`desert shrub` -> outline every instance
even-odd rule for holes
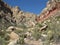
[[[36,26],[41,27],[42,27],[42,24],[38,23],[37,22]]]
[[[4,39],[5,38],[1,38],[0,36],[0,45],[6,45],[6,43]]]
[[[21,45],[24,45],[24,40],[25,36],[24,38],[25,34],[21,34],[18,42],[17,43]]]
[[[40,39],[41,35],[41,33],[38,29],[34,29],[32,35],[36,40]]]
[[[60,17],[56,17],[56,18],[53,17],[50,22],[46,22],[46,23],[48,26],[47,30],[49,30],[46,32],[51,31],[51,33],[49,35],[47,32],[48,37],[46,38],[50,41],[53,40],[53,42],[58,42],[56,41],[60,40],[60,32],[59,34],[60,30],[60,23],[57,23],[57,21]],[[57,19],[57,20],[56,21],[56,19]],[[59,22],[60,22],[60,21],[59,20]]]
[[[60,20],[60,16],[58,17],[52,17],[48,19],[52,20],[50,22],[46,21],[46,25],[48,25],[48,27],[44,32],[47,36],[45,40],[44,41],[44,45],[50,45],[50,43],[57,42],[55,43],[60,42],[60,22],[59,24]],[[58,20],[58,24],[57,22]]]

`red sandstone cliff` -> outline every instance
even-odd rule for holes
[[[60,12],[60,1],[56,0],[51,0],[47,2],[46,8],[44,8],[40,15],[36,18],[37,23],[38,22],[41,22],[47,19],[58,12],[59,10]]]

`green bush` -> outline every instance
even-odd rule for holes
[[[26,35],[22,34],[21,34],[18,42],[17,43],[21,45],[24,45],[24,36]]]
[[[40,39],[41,35],[40,31],[38,29],[34,29],[36,30],[33,30],[32,36],[37,40]]]

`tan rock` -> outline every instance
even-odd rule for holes
[[[10,39],[10,41],[8,45],[16,45],[18,40],[19,40],[19,37],[17,33],[16,35],[16,33],[12,31],[9,35]]]
[[[27,38],[30,38],[31,37],[31,33],[27,32],[25,33],[27,36]]]
[[[19,35],[13,31],[16,29],[14,26],[11,26],[6,30],[11,32],[9,33],[11,34],[8,34],[10,38],[9,43],[8,45],[16,45],[18,40],[19,40]]]
[[[18,40],[19,38],[18,34],[14,33],[16,32],[11,32],[10,35],[9,35],[11,40]]]
[[[9,26],[11,27],[7,27],[9,28],[5,31],[9,32],[7,31],[12,31],[13,28],[15,31],[15,27],[13,26]]]
[[[17,6],[13,8],[12,9],[14,15],[15,13],[15,15],[19,13],[19,7]]]
[[[17,45],[17,41],[16,40],[14,40],[12,41],[7,45]]]
[[[44,26],[40,28],[41,31],[46,29],[47,27],[47,25]]]

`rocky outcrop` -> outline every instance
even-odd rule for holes
[[[56,15],[57,11],[60,11],[60,1],[56,0],[49,0],[47,3],[47,4],[46,8],[44,8],[40,15],[41,16],[39,16],[35,19],[39,22],[41,22],[47,19],[52,15],[54,15],[54,12]]]
[[[8,27],[10,25],[13,25],[13,22],[11,22],[12,18],[13,14],[12,16],[13,12],[11,11],[11,7],[10,7],[5,3],[1,0],[0,1],[0,21],[1,25],[0,23],[0,28],[1,30],[4,26],[4,29]],[[9,24],[9,25],[5,25],[5,24]],[[6,26],[6,27],[5,28],[5,26]]]
[[[1,20],[0,24],[1,22],[0,26],[1,28],[0,29],[2,29],[2,27],[6,28],[10,26],[17,26],[15,25],[20,26],[22,24],[24,24],[26,27],[26,24],[29,28],[30,27],[28,23],[31,22],[33,22],[29,24],[31,24],[31,26],[35,24],[32,24],[35,23],[35,19],[36,15],[28,12],[23,12],[18,6],[14,7],[12,7],[8,5],[1,0],[0,1],[0,22]],[[8,25],[5,25],[6,22]],[[30,20],[31,20],[31,21],[30,22]]]

